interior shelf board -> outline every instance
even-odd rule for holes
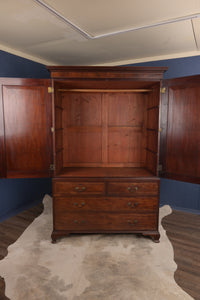
[[[60,177],[105,177],[118,178],[123,177],[128,178],[128,177],[132,178],[151,177],[155,177],[151,172],[144,168],[123,167],[67,167],[69,168],[65,168],[57,175]]]

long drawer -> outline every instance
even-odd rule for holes
[[[119,211],[131,212],[144,210],[151,211],[155,211],[158,206],[158,197],[135,197],[131,198],[111,197],[90,197],[86,198],[82,197],[58,197],[54,198],[54,209],[57,214],[63,214],[64,212],[75,211],[105,211],[109,212],[114,211]]]
[[[154,195],[158,195],[159,189],[159,182],[157,181],[153,182],[109,182],[107,187],[108,195],[119,196],[117,195],[128,196],[135,196]]]
[[[101,182],[76,182],[72,182],[64,180],[63,181],[59,180],[54,180],[53,183],[53,192],[54,196],[65,195],[69,194],[70,195],[78,196],[85,195],[101,195],[105,194],[105,183]]]
[[[157,215],[153,213],[143,214],[135,213],[128,214],[130,213],[124,213],[126,214],[120,213],[116,214],[108,213],[88,213],[90,212],[80,213],[72,212],[70,213],[64,212],[61,214],[55,214],[54,221],[54,230],[61,230],[77,232],[82,232],[86,231],[91,232],[99,232],[102,230],[108,230],[121,231],[123,230],[133,232],[131,231],[146,230],[157,230]]]

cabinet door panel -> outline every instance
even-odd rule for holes
[[[166,86],[167,90],[165,96],[164,94],[162,109],[162,125],[163,129],[161,137],[161,159],[164,169],[164,176],[174,179],[196,183],[200,183],[200,76],[193,76],[189,77],[181,78],[165,81],[164,85]]]
[[[5,154],[5,150],[4,133],[4,128],[3,111],[3,104],[1,94],[0,92],[0,178],[2,177],[6,177],[6,167]]]
[[[49,80],[15,79],[9,79],[2,81],[2,92],[4,115],[5,141],[7,178],[28,177],[45,177],[50,176],[50,167],[52,154],[51,135],[51,98],[47,91],[47,86],[50,82]]]

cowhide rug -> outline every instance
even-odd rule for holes
[[[52,218],[51,198],[47,194],[44,199],[44,212],[37,218],[33,222],[15,243],[8,248],[8,255],[0,263],[0,275],[5,278],[6,288],[6,296],[12,300],[98,300],[109,300],[113,299],[118,300],[174,300],[193,299],[188,295],[175,283],[174,276],[174,272],[177,267],[173,259],[173,250],[164,230],[160,224],[161,239],[159,244],[153,242],[150,239],[129,234],[111,235],[75,235],[62,239],[55,244],[51,244]],[[165,206],[160,209],[160,219],[172,212],[169,206]]]

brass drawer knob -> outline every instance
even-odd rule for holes
[[[83,208],[81,207],[85,206],[85,202],[81,202],[80,204],[76,202],[74,202],[74,206],[78,207],[79,208]]]
[[[82,192],[86,190],[86,187],[81,187],[77,186],[76,188],[75,186],[75,191],[80,192]]]
[[[133,203],[135,202],[131,203],[133,202],[128,202],[128,206],[131,206],[129,207],[134,208],[138,206],[138,203],[137,202]]]
[[[129,192],[134,192],[138,190],[139,189],[136,185],[135,187],[133,186],[129,186],[128,189]]]
[[[79,220],[74,220],[74,223],[79,224],[83,224],[87,221],[84,220],[78,221]]]
[[[133,226],[137,224],[138,222],[138,220],[136,219],[132,221],[130,220],[127,221],[130,226]]]

